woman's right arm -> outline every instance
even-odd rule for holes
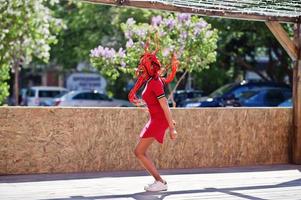
[[[172,120],[172,115],[170,109],[168,105],[168,102],[166,97],[163,97],[159,99],[158,100],[163,110],[166,118],[168,122],[170,134],[170,138],[172,139],[176,139],[177,137],[177,133],[175,129],[175,123],[173,119]]]

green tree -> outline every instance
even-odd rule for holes
[[[205,19],[215,28],[219,30],[219,36],[217,54],[217,62],[213,63],[209,69],[198,72],[192,74],[194,86],[196,88],[202,88],[207,94],[219,87],[229,82],[238,81],[242,79],[246,71],[251,71],[255,73],[265,81],[269,81],[284,82],[287,75],[292,81],[291,60],[285,51],[263,22],[255,22],[236,20],[209,18],[209,17]],[[283,26],[292,37],[292,26],[284,23]],[[261,57],[265,57],[265,67],[258,68]]]
[[[247,70],[257,73],[263,80],[280,82],[284,82],[285,75],[291,79],[291,62],[289,57],[285,51],[267,27],[264,22],[255,22],[231,20],[219,19],[210,19],[211,23],[220,30],[219,52],[218,50],[219,61],[215,64],[224,69],[231,70],[233,78],[237,78],[242,73]],[[267,65],[264,71],[264,73],[256,67],[259,61],[259,57],[267,57]],[[283,26],[292,36],[292,26],[285,24]]]
[[[0,70],[0,105],[2,105],[5,101],[6,97],[9,95],[8,88],[9,90],[9,86],[7,82],[6,82],[9,78],[9,66],[7,65],[1,65]]]
[[[90,60],[89,55],[91,49],[100,44],[110,47],[118,48],[125,43],[123,34],[120,25],[121,23],[126,21],[126,18],[130,15],[136,17],[141,22],[145,22],[145,19],[149,19],[149,16],[152,11],[148,11],[137,9],[131,9],[119,8],[103,5],[98,5],[68,0],[70,1],[61,1],[53,7],[56,17],[62,19],[67,27],[57,36],[58,42],[51,47],[51,57],[52,61],[60,65],[62,70],[70,70],[75,69],[76,65],[81,62]]]
[[[14,85],[15,102],[18,106],[19,87],[18,83],[20,66],[26,66],[31,62],[33,58],[37,59],[43,62],[47,62],[50,56],[49,52],[50,48],[49,44],[56,42],[55,34],[59,31],[62,26],[61,20],[52,17],[52,12],[46,5],[52,5],[58,1],[34,0],[14,0],[6,1],[1,0],[0,5],[0,42],[0,61],[1,67],[6,66],[10,66],[15,74],[15,87]]]
[[[127,8],[121,8],[109,6],[92,4],[68,0],[70,1],[61,1],[53,6],[52,8],[55,12],[55,16],[63,20],[66,27],[64,31],[60,32],[57,38],[58,42],[51,46],[51,63],[59,68],[62,73],[70,72],[75,70],[78,63],[83,62],[89,64],[90,59],[89,55],[91,49],[100,44],[106,46],[117,49],[120,47],[125,45],[126,41],[120,24],[125,23],[129,16],[134,17],[137,22],[145,23],[149,22],[151,16],[158,11]],[[108,86],[107,90],[116,97],[121,98],[126,98],[127,94],[124,91],[124,87],[129,77],[129,75],[124,74],[115,80],[108,79]]]

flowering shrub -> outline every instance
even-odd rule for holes
[[[50,55],[50,44],[56,43],[56,38],[55,34],[59,32],[63,26],[62,20],[54,18],[50,9],[45,5],[48,4],[53,5],[60,2],[57,0],[11,0],[7,1],[0,1],[0,80],[0,106],[8,94],[8,85],[6,82],[9,78],[9,70],[11,67],[14,71],[19,70],[19,66],[25,66],[31,63],[33,57],[37,58],[45,62],[48,62]],[[14,90],[15,96],[18,96],[18,89]]]
[[[160,51],[158,52],[158,56],[163,65],[169,64],[172,52],[176,52],[177,56],[180,61],[180,70],[191,72],[195,69],[199,71],[205,68],[208,68],[210,63],[214,62],[216,58],[217,38],[217,30],[212,29],[210,24],[209,24],[203,19],[196,16],[192,16],[188,14],[171,15],[166,17],[158,16],[153,17],[150,24],[143,23],[137,24],[133,18],[129,18],[126,23],[121,25],[126,41],[125,49],[121,48],[117,51],[113,49],[101,46],[101,45],[92,50],[90,56],[92,64],[103,74],[111,78],[116,79],[119,75],[119,71],[133,73],[135,68],[136,68],[140,57],[143,52],[144,45],[147,38],[151,38],[152,40],[150,48],[154,49],[156,48],[154,40],[156,40],[155,36],[157,33],[158,37],[157,40],[160,46]]]
[[[172,53],[175,52],[180,62],[180,71],[184,71],[184,72],[172,90],[169,96],[175,106],[172,94],[188,72],[199,71],[209,67],[209,64],[215,61],[216,57],[217,30],[212,29],[210,24],[201,18],[187,14],[179,14],[177,15],[169,15],[168,17],[156,16],[152,17],[150,24],[143,23],[137,24],[133,18],[129,18],[126,23],[121,25],[126,41],[125,50],[121,48],[117,52],[116,50],[100,46],[92,50],[90,56],[92,65],[98,69],[102,74],[107,76],[108,78],[115,79],[120,75],[120,72],[131,73],[133,74],[138,64],[141,55],[144,51],[145,43],[148,38],[151,38],[150,49],[155,50],[159,44],[160,50],[157,55],[163,66],[169,65]]]

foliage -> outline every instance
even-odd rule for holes
[[[292,79],[292,66],[290,58],[271,32],[263,22],[259,22],[211,18],[205,18],[213,27],[219,30],[219,35],[217,55],[217,62],[213,63],[210,68],[203,71],[192,74],[193,83],[193,87],[201,89],[207,94],[219,87],[227,83],[237,81],[241,81],[244,77],[246,71],[252,71],[264,80],[268,81],[285,82],[285,77],[289,77],[291,83]],[[291,38],[293,35],[293,27],[288,24],[282,24],[283,28],[287,31]]]
[[[133,17],[138,22],[144,23],[149,22],[150,16],[154,15],[158,11],[127,8],[123,8],[85,3],[70,0],[68,1],[61,1],[51,8],[55,11],[55,16],[62,19],[67,28],[57,36],[58,42],[51,46],[51,63],[57,66],[60,71],[69,73],[74,70],[75,70],[77,65],[82,62],[87,63],[88,68],[90,50],[100,44],[108,47],[117,49],[126,44],[125,39],[120,25],[127,20],[129,16]],[[113,94],[117,98],[127,98],[127,92],[124,88],[129,78],[129,74],[122,74],[117,80],[107,79],[108,83],[108,92]]]
[[[5,101],[6,97],[10,94],[8,92],[9,86],[7,82],[6,82],[9,78],[9,66],[7,65],[2,65],[0,68],[0,105],[2,105]]]
[[[33,57],[39,58],[46,63],[49,59],[49,52],[50,48],[49,44],[57,42],[54,34],[62,27],[61,20],[56,19],[51,16],[51,10],[44,5],[44,0],[13,0],[9,1],[5,1],[0,4],[0,18],[1,22],[0,29],[0,36],[1,40],[0,49],[1,61],[9,62],[10,65],[18,59],[22,65],[30,63]],[[53,0],[52,3],[56,3]]]
[[[146,23],[137,23],[133,18],[129,18],[126,23],[122,24],[122,29],[127,40],[124,50],[122,47],[117,50],[113,48],[104,47],[100,45],[96,48],[91,50],[91,63],[102,73],[115,80],[119,75],[120,71],[128,73],[133,73],[138,64],[139,58],[143,52],[144,45],[147,38],[151,37],[153,41],[158,41],[161,51],[158,52],[158,56],[163,65],[168,65],[170,61],[170,57],[173,52],[176,52],[181,64],[180,65],[180,70],[192,72],[193,71],[200,71],[209,67],[209,64],[215,61],[216,54],[217,30],[211,28],[211,25],[201,18],[185,14],[181,14],[175,15],[171,14],[167,17],[158,16],[153,17],[150,24]],[[156,47],[156,43],[152,42],[150,47],[154,50]],[[155,38],[157,34],[159,38]]]
[[[6,66],[9,66],[18,71],[20,66],[26,66],[35,58],[39,59],[44,62],[48,61],[50,56],[49,52],[50,48],[49,44],[57,42],[56,41],[54,34],[59,31],[62,26],[61,21],[52,17],[50,9],[44,4],[53,4],[57,1],[35,0],[15,0],[5,1],[1,0],[0,5],[0,58],[0,66],[3,68],[2,71],[7,70]],[[6,84],[0,88],[5,88],[7,84]],[[4,93],[6,97],[8,93]],[[7,78],[1,78],[2,80]]]
[[[84,3],[83,2],[70,1],[61,1],[52,8],[55,12],[55,16],[62,19],[66,25],[65,31],[60,32],[57,44],[52,45],[51,52],[52,62],[60,66],[62,71],[66,71],[75,69],[78,63],[82,62],[89,61],[89,54],[91,49],[100,44],[110,47],[118,48],[124,44],[124,39],[120,24],[126,20],[125,18],[130,15],[135,17],[141,22],[145,22],[153,12],[137,9],[133,9],[117,8],[109,6]]]
[[[263,22],[240,21],[234,20],[216,19],[210,18],[209,20],[212,25],[220,30],[220,39],[218,43],[219,48],[218,51],[218,62],[214,63],[220,68],[229,72],[231,79],[236,79],[241,76],[244,71],[251,71],[259,75],[263,80],[280,82],[284,82],[285,77],[288,76],[291,80],[291,60],[278,41]],[[282,26],[286,29],[290,36],[292,36],[292,26],[285,24]],[[265,66],[259,66],[263,58],[265,59]]]

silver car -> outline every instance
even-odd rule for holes
[[[130,107],[133,105],[128,101],[109,98],[106,94],[95,91],[72,91],[54,100],[54,105],[57,106],[78,107]]]
[[[60,87],[42,86],[36,86],[28,88],[25,94],[24,100],[23,104],[29,106],[47,106],[48,102],[52,100],[57,96],[61,94],[64,94],[69,91],[65,88]]]

